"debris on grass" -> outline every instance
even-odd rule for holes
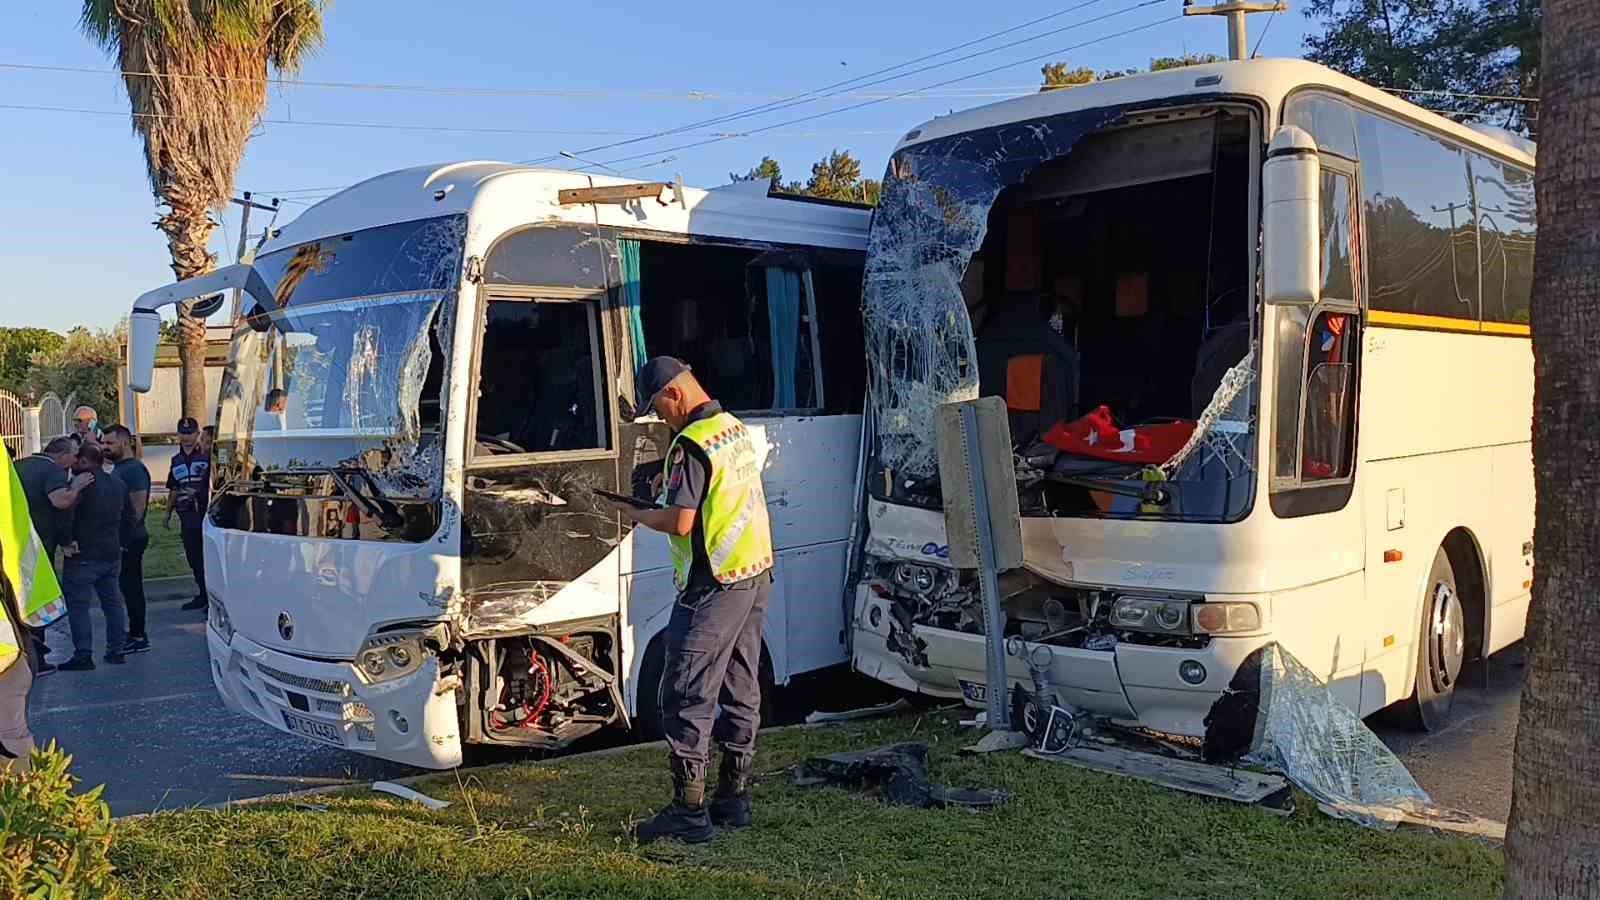
[[[394,782],[379,781],[372,784],[372,790],[387,793],[400,798],[418,803],[433,811],[442,810],[450,806],[451,802],[436,799]]]
[[[1003,805],[1010,800],[1010,793],[1001,789],[955,788],[931,784],[927,776],[928,745],[924,741],[898,743],[872,749],[812,757],[796,769],[795,784],[801,786],[833,784],[868,790],[882,789],[885,800],[892,805],[928,808],[988,809]]]
[[[893,702],[854,709],[834,712],[814,711],[805,717],[806,724],[832,723],[889,716],[911,709],[911,703],[906,698],[899,698]]]

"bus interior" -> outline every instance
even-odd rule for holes
[[[1068,156],[1050,161],[999,194],[990,211],[985,239],[968,268],[962,287],[975,337],[980,395],[1006,397],[1014,440],[1030,473],[1022,472],[1024,514],[1082,515],[1140,513],[1139,500],[1066,483],[1078,474],[1127,478],[1181,444],[1229,369],[1247,357],[1251,348],[1250,223],[1253,120],[1244,110],[1188,109],[1090,134]],[[1087,457],[1071,449],[1084,444],[1109,450],[1131,428],[1155,446],[1121,463],[1113,452]],[[1166,513],[1223,515],[1241,500],[1224,500],[1221,510],[1208,490],[1206,502],[1160,511]]]

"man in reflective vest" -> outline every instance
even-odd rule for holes
[[[33,743],[27,720],[27,696],[33,680],[29,665],[22,652],[25,627],[43,628],[66,611],[50,559],[32,525],[24,489],[6,450],[0,449],[0,770],[28,771]]]
[[[678,595],[665,635],[665,658],[658,697],[674,786],[673,802],[637,827],[640,843],[671,837],[695,844],[711,839],[714,826],[739,829],[751,820],[751,786],[756,734],[760,717],[760,668],[763,620],[772,587],[773,548],[757,450],[744,425],[712,400],[684,362],[670,357],[658,357],[645,363],[637,378],[638,410],[653,409],[675,432],[664,466],[660,509],[617,508],[638,524],[668,534]],[[717,789],[708,805],[704,792],[711,740],[723,749]]]

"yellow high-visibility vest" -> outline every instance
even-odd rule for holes
[[[713,577],[724,586],[767,572],[773,565],[772,537],[762,486],[759,457],[747,428],[730,413],[722,412],[691,423],[674,438],[668,452],[664,483],[671,485],[675,468],[683,462],[682,440],[699,447],[710,464],[706,493],[698,514]],[[687,586],[693,559],[693,533],[681,537],[669,535],[675,583],[680,592]]]
[[[24,623],[31,627],[44,627],[65,613],[61,589],[43,545],[33,527],[24,490],[8,453],[0,448],[0,575],[8,584]],[[0,615],[0,671],[5,671],[20,657],[21,638],[8,612]]]

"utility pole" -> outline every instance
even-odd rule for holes
[[[1184,0],[1183,13],[1186,17],[1203,15],[1222,16],[1227,19],[1229,38],[1229,58],[1235,60],[1245,60],[1249,55],[1246,20],[1247,15],[1255,13],[1278,13],[1288,11],[1288,4],[1284,2],[1247,2],[1243,0],[1228,0],[1213,6],[1199,7],[1193,5],[1193,0]]]
[[[242,198],[233,198],[231,202],[242,206],[242,213],[236,262],[243,262],[248,244],[248,227],[252,208],[277,214],[280,201],[275,197],[269,206],[252,201],[252,192],[244,191]],[[241,312],[243,292],[237,288],[234,293],[230,326],[237,323]]]

